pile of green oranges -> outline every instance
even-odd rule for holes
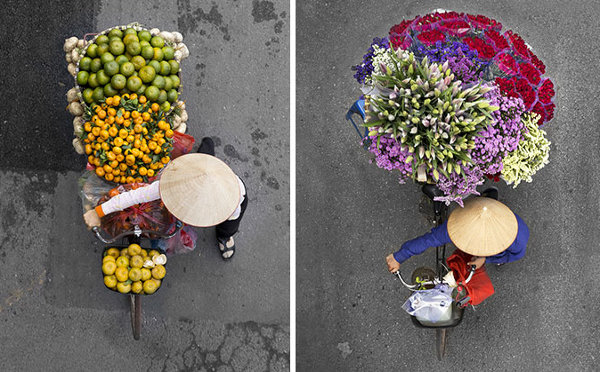
[[[157,251],[143,249],[137,244],[132,244],[125,248],[120,250],[117,248],[110,248],[105,251],[102,264],[102,271],[104,275],[104,284],[110,289],[125,294],[129,293],[150,295],[156,292],[166,274],[165,264],[167,259]]]
[[[79,61],[79,70],[76,79],[82,93],[83,99],[88,105],[94,102],[99,103],[106,97],[111,97],[119,94],[134,93],[146,96],[150,102],[155,102],[161,105],[167,103],[171,104],[177,101],[180,82],[179,73],[180,65],[174,58],[175,50],[170,46],[166,44],[164,39],[159,36],[152,36],[148,30],[137,31],[131,27],[124,30],[114,28],[106,34],[99,35],[92,44],[87,47],[84,57]]]

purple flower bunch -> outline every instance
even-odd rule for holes
[[[414,51],[415,55],[421,58],[427,57],[430,62],[434,62],[443,63],[447,61],[451,70],[459,80],[466,84],[477,83],[483,78],[485,71],[489,65],[490,61],[483,61],[478,58],[477,51],[470,48],[467,44],[456,41],[452,42],[446,42],[438,41],[433,45],[427,46],[423,44],[418,44]]]
[[[378,167],[391,171],[395,169],[400,172],[399,183],[404,183],[406,179],[412,175],[412,166],[410,162],[406,163],[406,159],[413,154],[408,151],[408,149],[395,139],[393,138],[391,134],[385,134],[380,137],[378,146],[377,135],[369,136],[365,140],[369,139],[371,142],[368,150],[375,155],[375,161]]]
[[[440,190],[444,192],[444,196],[440,197],[435,197],[434,200],[444,202],[448,205],[453,201],[463,207],[463,198],[469,195],[469,194],[480,195],[476,188],[479,185],[484,184],[483,173],[480,167],[476,166],[472,167],[471,165],[460,162],[459,163],[464,172],[464,176],[461,174],[452,173],[447,177],[441,173],[437,185]]]
[[[487,175],[494,175],[502,171],[503,167],[502,159],[510,152],[514,151],[517,147],[521,139],[521,134],[524,129],[524,125],[521,120],[521,116],[525,111],[523,100],[517,97],[510,97],[502,95],[499,88],[495,87],[484,95],[491,105],[498,106],[500,109],[491,114],[493,120],[487,127],[478,133],[478,137],[475,137],[475,147],[471,152],[472,159],[482,170]]]
[[[354,78],[361,84],[365,83],[366,78],[370,77],[373,71],[374,71],[373,60],[375,50],[374,49],[375,46],[385,49],[389,49],[389,43],[387,37],[382,38],[374,38],[367,52],[363,57],[363,62],[360,64],[352,67],[352,70],[356,71]]]

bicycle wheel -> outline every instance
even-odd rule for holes
[[[130,298],[131,310],[130,308],[133,336],[135,340],[139,340],[141,332],[141,296],[132,294],[131,293]]]
[[[447,329],[445,328],[439,328],[441,329],[436,329],[436,342],[437,356],[438,360],[442,360],[444,356],[447,342]]]

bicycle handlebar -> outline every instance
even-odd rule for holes
[[[409,289],[413,290],[419,286],[423,285],[436,284],[435,281],[427,281],[422,283],[416,284],[408,284],[403,278],[400,272],[400,270],[397,271],[393,273],[393,274],[397,276],[399,278],[403,285]],[[468,276],[463,283],[464,284],[465,284],[469,283],[472,278],[473,275],[476,270],[476,265],[470,265],[469,271],[469,275]]]
[[[183,226],[183,224],[181,221],[177,221],[175,230],[170,234],[164,234],[149,230],[142,230],[136,225],[134,230],[125,232],[113,238],[107,238],[103,237],[100,228],[96,226],[91,229],[95,234],[96,238],[106,244],[112,244],[117,241],[125,237],[129,236],[134,235],[138,237],[143,234],[147,236],[155,236],[156,239],[169,239],[175,236]]]

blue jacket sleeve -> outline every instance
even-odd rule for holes
[[[518,229],[517,236],[512,244],[504,251],[496,255],[487,257],[486,259],[486,263],[498,264],[512,262],[521,259],[524,255],[526,250],[526,246],[529,238],[530,233],[528,228],[524,221],[516,214],[515,214],[518,224]]]
[[[401,249],[394,253],[394,258],[400,263],[402,263],[409,258],[415,255],[422,253],[430,247],[436,247],[451,242],[448,234],[446,221],[442,225],[432,228],[430,232],[411,240],[405,242],[401,247]]]

